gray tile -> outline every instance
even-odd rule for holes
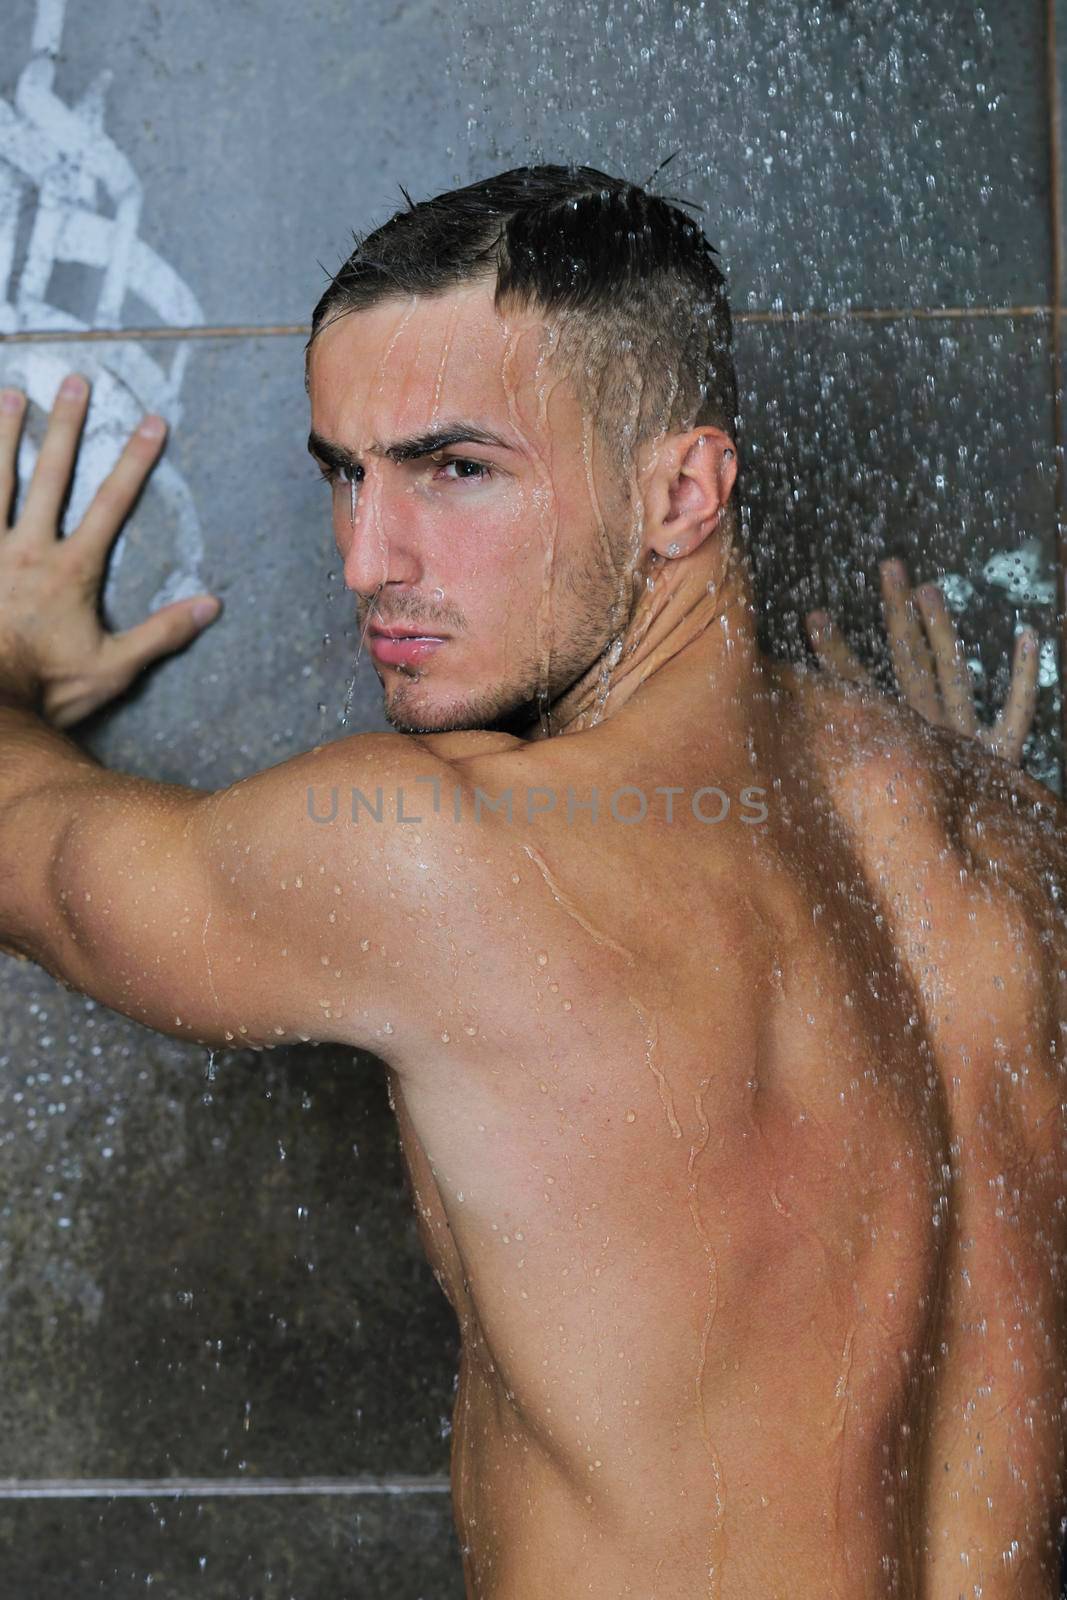
[[[324,280],[348,251],[350,232],[383,220],[400,202],[400,182],[418,197],[533,159],[578,160],[644,180],[673,152],[680,152],[658,183],[703,205],[707,232],[723,249],[738,307],[1042,302],[1049,296],[1048,165],[1043,10],[1026,0],[982,8],[954,0],[903,8],[893,0],[740,0],[703,7],[624,6],[617,0],[580,0],[564,14],[548,0],[514,0],[504,14],[488,0],[365,0],[356,8],[331,0],[293,10],[260,0],[144,9],[133,27],[120,0],[103,0],[66,16],[52,86],[40,89],[33,115],[54,130],[61,106],[77,104],[103,68],[112,73],[102,123],[114,150],[93,133],[62,169],[66,179],[90,171],[86,152],[108,152],[110,190],[87,201],[110,217],[120,199],[137,242],[128,272],[116,273],[124,232],[90,245],[83,198],[75,203],[67,263],[40,240],[33,258],[52,285],[40,292],[54,308],[107,323],[123,285],[122,326],[195,320],[241,324],[305,321]],[[0,216],[18,214],[15,270],[21,272],[39,196],[25,149],[27,110],[19,132],[0,133]],[[36,7],[28,0],[9,0],[0,95],[9,99],[29,53]]]
[[[477,102],[481,110],[468,150],[470,176],[532,158],[581,159],[643,179],[674,151],[678,153],[657,186],[700,203],[710,236],[723,249],[737,308],[1013,303],[1048,300],[1049,276],[1047,137],[1043,17],[1024,0],[983,11],[955,0],[907,10],[888,0],[813,6],[793,0],[747,0],[694,13],[683,30],[668,31],[661,8],[637,10],[601,3],[578,8],[576,37],[562,41],[543,24],[544,5],[534,0],[516,34],[514,57],[495,66]],[[474,25],[466,72],[477,69],[479,29]]]
[[[747,326],[739,331],[738,358],[752,542],[767,618],[765,639],[786,654],[802,654],[802,616],[809,608],[828,604],[870,663],[883,668],[877,560],[890,554],[904,557],[915,582],[955,574],[971,586],[957,620],[970,657],[981,671],[980,710],[1004,702],[1015,621],[1033,623],[1044,640],[1039,715],[1026,766],[1044,781],[1055,775],[1059,691],[1055,679],[1055,524],[1048,323],[1029,319],[991,323],[899,322],[888,324],[834,322]]]
[[[3,1050],[0,1054],[0,1362],[6,1375],[0,1406],[0,1477],[445,1474],[458,1347],[454,1317],[422,1256],[381,1070],[369,1056],[316,1047],[207,1055],[140,1028],[5,957]]]
[[[1048,135],[1043,13],[1027,0],[980,8],[954,0],[904,8],[894,0],[740,0],[685,11],[622,7],[608,0],[580,5],[567,32],[541,26],[543,0],[525,0],[511,50],[494,64],[470,147],[478,168],[546,153],[551,160],[573,156],[643,179],[673,151],[679,152],[660,182],[661,193],[686,195],[704,205],[704,231],[723,249],[737,307],[897,306],[1046,301],[1049,281]],[[478,30],[467,44],[472,63],[478,61]]]
[[[465,1590],[447,1495],[413,1494],[402,1497],[138,1500],[0,1502],[0,1544],[4,1548],[4,1591],[38,1600],[67,1600],[100,1594],[111,1600],[139,1600],[147,1590],[169,1597],[197,1596],[197,1600],[462,1600]]]

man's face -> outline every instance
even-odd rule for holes
[[[387,718],[403,732],[526,725],[535,718],[540,690],[552,702],[593,664],[625,622],[631,590],[626,576],[632,517],[628,487],[612,480],[602,443],[551,357],[545,324],[533,313],[502,319],[492,307],[492,283],[481,282],[438,297],[397,298],[341,318],[316,336],[309,362],[313,454],[333,472],[333,525],[346,583],[359,597],[359,620],[385,693]],[[389,640],[395,630],[423,636],[426,642]]]

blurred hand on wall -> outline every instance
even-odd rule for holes
[[[936,582],[912,588],[905,563],[894,559],[880,563],[883,617],[899,694],[907,704],[934,725],[949,728],[975,738],[994,754],[1018,766],[1022,750],[1033,723],[1036,708],[1039,658],[1038,641],[1032,629],[1026,628],[1017,635],[1008,696],[992,727],[980,723],[975,709],[973,686],[964,650],[944,597]],[[806,618],[809,638],[820,665],[843,679],[870,684],[870,677],[826,611],[811,611]]]

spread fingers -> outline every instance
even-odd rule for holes
[[[947,725],[959,731],[973,736],[977,730],[978,722],[974,707],[972,684],[964,650],[942,593],[936,584],[923,584],[915,593],[915,599],[921,613],[933,655]]]
[[[0,389],[0,530],[7,527],[12,514],[17,472],[17,458],[25,410],[25,397],[20,391],[10,388]]]
[[[89,385],[79,374],[69,374],[63,381],[57,394],[17,528],[37,537],[56,537],[59,517],[70,488],[78,446],[88,407]]]

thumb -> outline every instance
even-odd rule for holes
[[[156,659],[183,648],[217,617],[221,609],[221,602],[212,596],[198,596],[192,599],[183,599],[165,606],[134,627],[114,636],[114,641],[121,651],[122,666],[131,678]]]

